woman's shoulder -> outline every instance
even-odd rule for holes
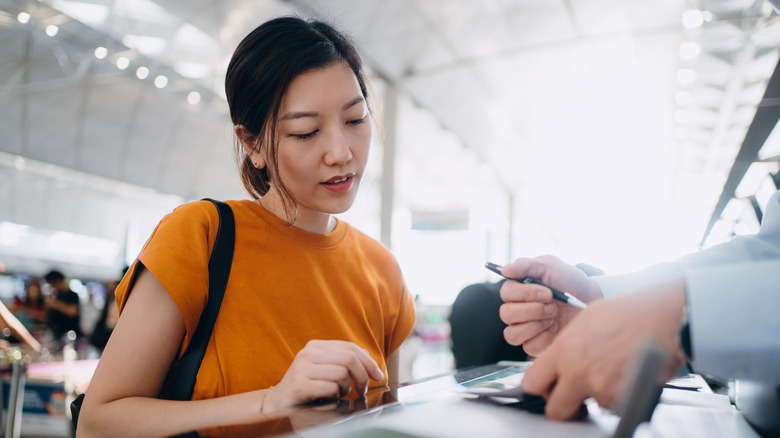
[[[354,227],[345,223],[348,228],[347,232],[351,237],[352,244],[358,247],[364,255],[370,257],[371,260],[394,266],[398,265],[396,258],[388,248],[382,243],[374,238]]]
[[[344,221],[340,221],[347,229],[347,234],[351,236],[352,240],[361,245],[380,252],[390,253],[389,249],[383,244],[381,242],[355,227]]]
[[[167,215],[176,217],[185,216],[190,218],[199,217],[205,217],[209,216],[212,209],[216,215],[216,209],[210,201],[206,200],[196,200],[183,203],[174,208],[172,212]]]
[[[183,203],[176,207],[162,219],[165,221],[182,222],[180,221],[206,223],[217,223],[219,216],[216,206],[209,199],[203,199]],[[240,215],[246,208],[246,204],[252,202],[247,200],[229,200],[224,201],[231,209],[235,215]]]
[[[186,202],[176,207],[170,214],[184,215],[200,217],[213,216],[218,216],[217,209],[211,199],[204,198],[204,199]],[[230,207],[234,214],[238,215],[252,212],[253,201],[244,199],[245,200],[235,200],[215,201],[225,203]]]

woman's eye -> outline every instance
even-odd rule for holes
[[[291,134],[292,137],[302,140],[307,140],[312,138],[318,131],[319,130],[315,130],[313,131],[308,133],[302,134]]]
[[[363,118],[348,121],[347,123],[351,125],[359,125],[365,123],[366,119],[366,117],[361,117]]]

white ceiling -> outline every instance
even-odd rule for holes
[[[293,13],[326,20],[353,36],[371,72],[381,101],[390,83],[400,91],[402,102],[394,120],[398,125],[396,209],[472,209],[472,217],[508,217],[509,199],[513,199],[513,255],[530,255],[526,251],[553,251],[581,259],[591,252],[590,262],[621,270],[626,249],[655,244],[667,247],[664,257],[689,250],[698,243],[778,57],[780,20],[764,0],[392,0],[262,0],[84,0],[0,1],[0,154],[0,220],[112,239],[125,239],[130,229],[146,227],[183,199],[244,197],[233,164],[231,131],[222,89],[225,68],[233,49],[244,35],[267,18]],[[684,12],[704,10],[701,26],[684,27]],[[687,59],[681,58],[680,47],[695,42],[702,52]],[[185,96],[198,90],[202,101],[190,106]],[[150,70],[149,78],[138,80],[135,70],[142,65]],[[158,74],[169,78],[162,90],[151,83]],[[681,83],[681,68],[696,76],[690,84]],[[97,45],[109,49],[105,60],[93,56]],[[131,62],[125,71],[115,66],[121,55]],[[29,22],[21,24],[16,16],[23,10],[31,14]],[[59,26],[55,37],[44,34],[47,25]],[[492,211],[486,200],[503,203]],[[759,172],[777,170],[772,162]]]

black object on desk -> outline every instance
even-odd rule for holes
[[[494,283],[477,283],[466,286],[459,292],[452,304],[449,320],[451,331],[452,350],[456,368],[461,369],[468,367],[491,364],[504,360],[515,361],[525,361],[529,359],[522,346],[513,346],[506,342],[503,333],[507,325],[499,318],[499,310],[503,302],[500,296],[500,289],[505,280]]]
[[[651,343],[646,343],[641,347],[637,361],[629,376],[627,391],[624,395],[623,402],[618,411],[620,419],[612,438],[631,438],[636,428],[643,422],[649,422],[661,395],[662,386],[658,383],[667,358],[667,353],[661,348]]]

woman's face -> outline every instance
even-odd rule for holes
[[[341,213],[349,209],[353,202],[366,165],[372,134],[368,108],[355,75],[351,69],[343,63],[338,62],[321,69],[311,70],[300,75],[291,82],[281,101],[277,128],[278,148],[278,174],[297,202],[298,214],[296,221],[307,221],[320,216]]]
[[[38,300],[42,295],[42,293],[40,285],[36,283],[30,283],[28,286],[27,292],[27,296],[29,300]]]

